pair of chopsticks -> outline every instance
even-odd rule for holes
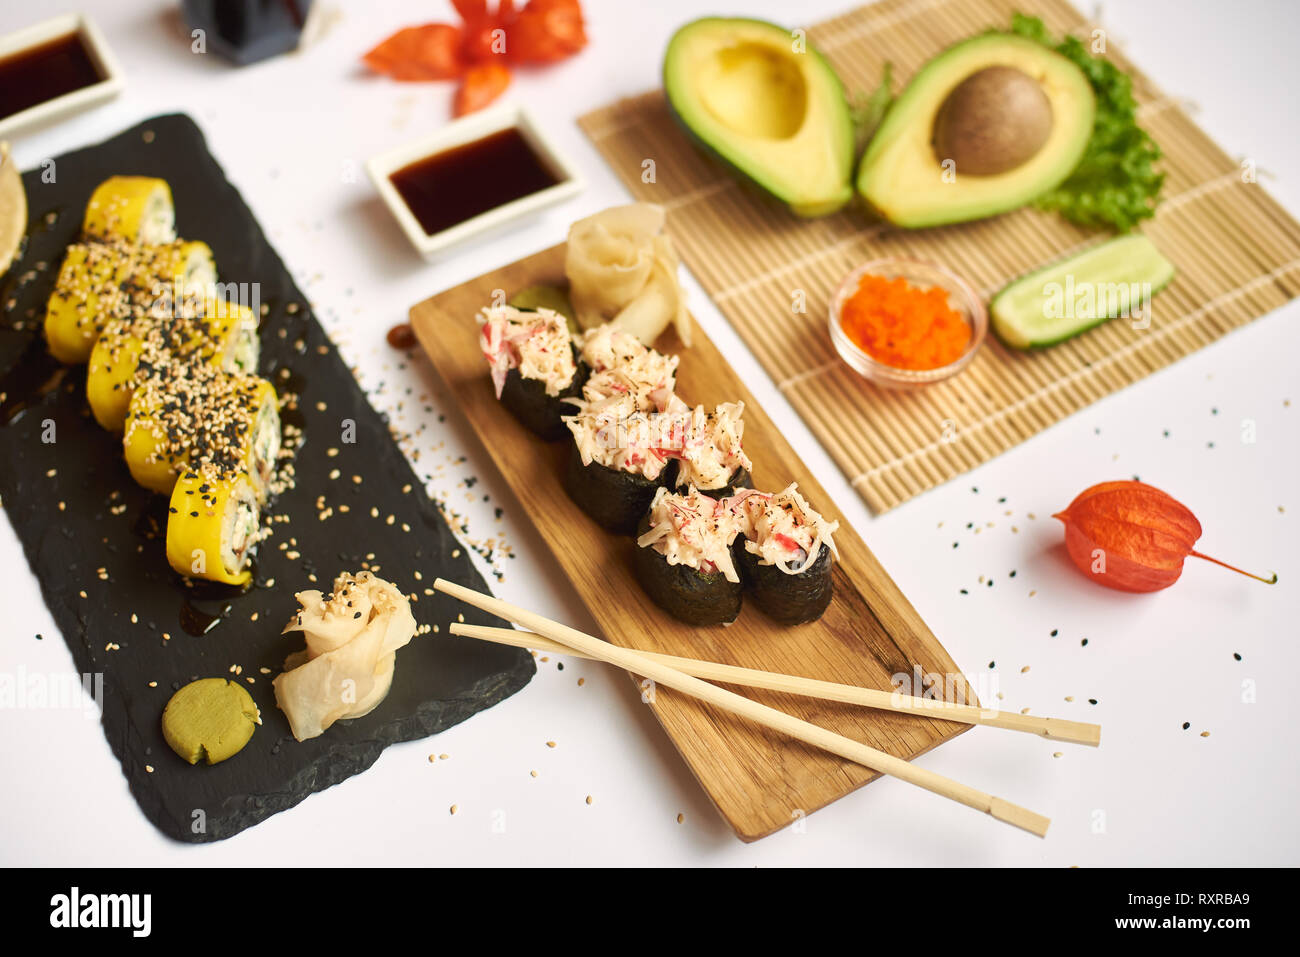
[[[896,777],[1042,837],[1051,823],[1048,818],[843,736],[702,680],[706,677],[728,683],[768,689],[975,724],[987,724],[1096,746],[1101,730],[1094,725],[1016,715],[827,682],[627,649],[614,645],[491,596],[440,578],[433,587],[466,603],[530,629],[532,633],[455,623],[449,628],[452,634],[560,653],[571,653],[612,664],[876,771]]]

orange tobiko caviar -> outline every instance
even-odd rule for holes
[[[863,276],[856,291],[842,304],[840,321],[844,332],[860,348],[877,361],[896,368],[915,370],[931,370],[951,364],[963,355],[971,340],[971,329],[960,313],[951,307],[946,291],[939,287],[917,288],[902,278],[889,279],[878,275],[868,274]]]

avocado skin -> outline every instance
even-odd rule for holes
[[[652,481],[640,475],[612,468],[594,461],[584,466],[575,441],[571,442],[563,473],[563,484],[570,497],[590,517],[607,530],[619,534],[631,534],[642,516],[646,514],[659,487],[672,488],[677,472],[677,461],[670,461],[657,480]]]
[[[646,592],[657,605],[681,621],[696,626],[725,624],[735,621],[742,607],[744,589],[741,583],[728,581],[722,572],[708,573],[680,564],[672,565],[652,546],[636,546],[633,564],[636,577]],[[649,530],[650,522],[648,512],[641,519],[637,529],[638,536]]]
[[[575,336],[582,332],[575,319],[575,313],[567,288],[555,285],[538,284],[519,290],[506,303],[523,311],[537,311],[542,308],[550,309],[566,319],[571,334]]]
[[[500,398],[503,406],[534,434],[547,441],[558,441],[571,433],[561,417],[576,414],[577,406],[565,400],[582,397],[582,388],[590,374],[590,367],[579,359],[572,383],[557,396],[548,395],[541,380],[523,378],[518,368],[509,369]]]
[[[665,55],[662,76],[669,112],[691,141],[741,182],[757,187],[758,191],[784,206],[793,214],[802,218],[818,218],[836,213],[853,199],[854,140],[852,114],[844,85],[827,58],[809,43],[803,55],[813,57],[821,70],[831,81],[837,92],[830,110],[839,122],[846,123],[849,129],[848,144],[849,155],[848,174],[841,189],[819,204],[797,204],[720,153],[717,147],[696,130],[674,101],[672,80],[669,75],[669,55]],[[705,17],[683,25],[673,35],[667,48],[670,53],[678,37],[689,31],[716,27],[723,30],[727,24],[747,24],[760,26],[789,34],[788,30],[780,25],[758,18],[737,17],[733,18]]]
[[[833,595],[832,573],[833,557],[828,546],[822,543],[817,559],[806,569],[797,575],[784,573],[778,566],[761,564],[757,556],[746,550],[744,536],[739,536],[733,544],[733,558],[745,587],[754,603],[770,618],[780,624],[791,625],[811,622],[820,618],[829,606]]]

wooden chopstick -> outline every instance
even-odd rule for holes
[[[440,578],[433,583],[435,589],[502,618],[513,621],[549,639],[699,699],[884,774],[888,774],[982,812],[1043,838],[1051,822],[1048,818],[908,762],[689,675],[633,651],[619,647],[491,596]]]
[[[711,681],[788,693],[926,717],[931,717],[974,725],[983,725],[1033,734],[1051,739],[1096,747],[1100,744],[1100,725],[1043,717],[1036,717],[861,687],[639,650],[641,655],[692,676]],[[454,623],[449,627],[452,634],[553,653],[566,653],[589,659],[593,657],[528,631]]]

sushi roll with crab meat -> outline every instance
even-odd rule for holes
[[[570,497],[592,518],[609,531],[631,535],[660,487],[672,487],[677,462],[663,447],[662,433],[671,425],[662,416],[640,412],[632,396],[624,395],[584,407],[579,413],[564,420],[573,437],[562,481]]]
[[[727,503],[739,520],[741,529],[733,548],[739,570],[752,599],[771,619],[783,624],[807,623],[820,618],[830,603],[833,591],[832,570],[837,553],[832,535],[838,529],[838,522],[828,521],[811,508],[798,491],[796,483],[781,492],[772,494],[743,490]]]
[[[702,405],[680,414],[683,424],[679,455],[681,461],[676,480],[678,488],[692,486],[707,495],[717,498],[727,498],[742,488],[750,488],[752,463],[743,449],[743,402],[719,404],[713,412],[706,412]]]
[[[166,555],[171,568],[187,578],[199,578],[231,585],[245,585],[251,577],[248,565],[251,554],[261,537],[259,504],[252,485],[244,472],[222,473],[215,469],[206,468],[197,470],[184,470],[177,480],[171,494],[166,532]]]
[[[573,413],[588,371],[579,360],[565,318],[549,309],[526,311],[508,305],[483,309],[477,318],[480,326],[480,346],[488,363],[497,398],[528,429],[547,441],[559,440],[567,434],[562,417]]]
[[[741,531],[740,516],[725,502],[708,496],[693,487],[682,493],[660,487],[638,528],[634,566],[639,581],[656,604],[680,620],[693,625],[727,624],[735,620],[741,608],[744,590],[738,569],[734,565],[733,542]]]
[[[581,390],[586,403],[596,403],[622,395],[633,395],[641,412],[666,411],[672,402],[676,385],[676,374],[679,358],[674,355],[665,355],[643,345],[635,336],[606,324],[587,332],[581,341],[580,358],[592,372]]]
[[[169,184],[163,179],[139,176],[113,176],[103,182],[95,189],[86,207],[83,222],[83,233],[89,238],[104,240],[118,239],[147,244],[167,243],[176,240],[174,204]]]

